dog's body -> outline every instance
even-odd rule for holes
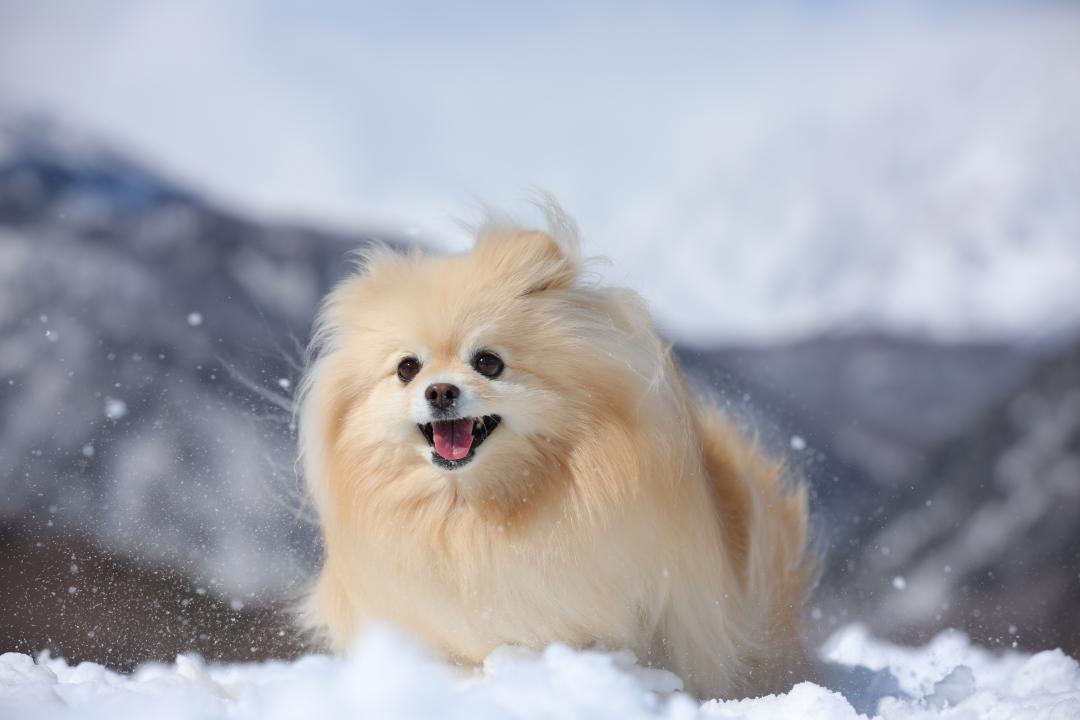
[[[371,619],[395,622],[454,659],[478,664],[498,644],[595,646],[632,649],[642,661],[675,671],[695,695],[732,697],[788,687],[805,668],[797,622],[813,565],[805,556],[807,515],[804,491],[787,489],[781,466],[763,455],[713,409],[699,407],[639,299],[631,292],[583,283],[570,222],[553,211],[554,235],[504,226],[486,226],[469,255],[435,258],[377,250],[367,256],[364,270],[340,285],[326,301],[316,340],[319,349],[307,376],[301,403],[301,444],[305,474],[322,522],[326,553],[324,566],[306,606],[308,621],[340,649]]]

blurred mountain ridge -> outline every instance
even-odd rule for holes
[[[945,439],[901,477],[881,504],[870,511],[859,533],[846,546],[838,547],[819,598],[826,612],[843,616],[858,608],[863,621],[895,636],[926,637],[947,627],[960,627],[991,645],[1062,648],[1074,655],[1080,652],[1080,489],[1080,340],[1074,339],[1061,350],[1040,358],[1011,393],[1007,392],[979,412],[965,428]]]
[[[47,213],[60,217],[71,212],[74,221],[87,219],[76,211],[92,206],[98,215],[115,221],[121,216],[142,213],[167,205],[193,205],[199,202],[194,194],[175,185],[159,174],[132,160],[129,156],[70,126],[61,123],[48,115],[5,112],[0,107],[0,176],[4,185],[3,212],[8,223]]]
[[[0,519],[77,529],[118,550],[180,565],[221,584],[224,593],[277,592],[301,575],[294,551],[313,542],[289,543],[279,536],[283,527],[303,533],[276,493],[295,485],[290,420],[286,411],[314,309],[323,292],[347,269],[344,255],[372,239],[254,222],[212,205],[106,146],[53,123],[4,120],[0,154],[0,338],[0,472],[5,481]],[[252,545],[261,535],[270,546],[265,558]]]

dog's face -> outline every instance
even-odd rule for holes
[[[421,433],[431,447],[431,460],[436,466],[449,471],[462,468],[474,459],[478,448],[491,436],[501,422],[501,416],[494,413],[484,413],[485,407],[494,403],[481,401],[484,395],[494,396],[498,391],[484,393],[487,388],[476,386],[472,373],[449,370],[424,377],[409,394],[412,414]],[[471,370],[488,380],[497,380],[503,373],[506,365],[499,355],[483,348],[473,353],[468,363]],[[402,359],[397,368],[397,377],[404,384],[411,383],[421,375],[424,368],[424,361],[413,354]]]
[[[307,463],[317,456],[331,459],[350,483],[364,483],[410,503],[449,488],[465,499],[501,504],[526,502],[533,487],[552,487],[553,479],[598,472],[597,467],[579,468],[582,444],[601,442],[600,426],[632,427],[656,370],[657,342],[646,313],[631,293],[581,286],[579,261],[545,233],[520,231],[482,236],[470,254],[448,257],[404,256],[387,250],[369,258],[364,272],[344,282],[329,298],[322,320],[325,345],[305,393],[302,431]]]
[[[412,449],[419,460],[442,473],[457,473],[460,477],[513,454],[527,453],[530,442],[545,432],[561,406],[558,387],[541,363],[543,339],[537,326],[532,299],[508,297],[498,286],[478,287],[476,274],[469,279],[460,275],[478,271],[467,262],[455,258],[424,261],[388,297],[387,317],[395,319],[378,330],[384,341],[379,373],[370,379],[372,392],[364,407],[371,416],[383,418],[380,429],[372,427],[374,442]],[[415,299],[426,296],[433,305]]]

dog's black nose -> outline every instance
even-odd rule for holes
[[[458,387],[452,384],[444,383],[435,383],[427,387],[425,391],[425,396],[431,406],[439,410],[445,410],[451,407],[460,395],[460,391]]]

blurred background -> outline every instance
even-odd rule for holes
[[[918,643],[944,627],[959,627],[987,646],[1080,650],[1080,172],[1080,5],[1063,2],[863,3],[817,0],[800,3],[476,3],[454,8],[438,3],[51,1],[0,2],[0,651],[44,649],[121,668],[193,648],[212,660],[285,657],[305,650],[283,612],[318,563],[317,533],[297,488],[289,408],[319,297],[347,270],[346,253],[373,240],[450,252],[469,246],[458,220],[476,220],[483,201],[534,219],[524,199],[535,186],[551,191],[581,223],[586,253],[611,258],[599,273],[642,292],[697,385],[754,426],[808,478],[827,570],[807,613],[813,639],[855,620],[888,638]]]

